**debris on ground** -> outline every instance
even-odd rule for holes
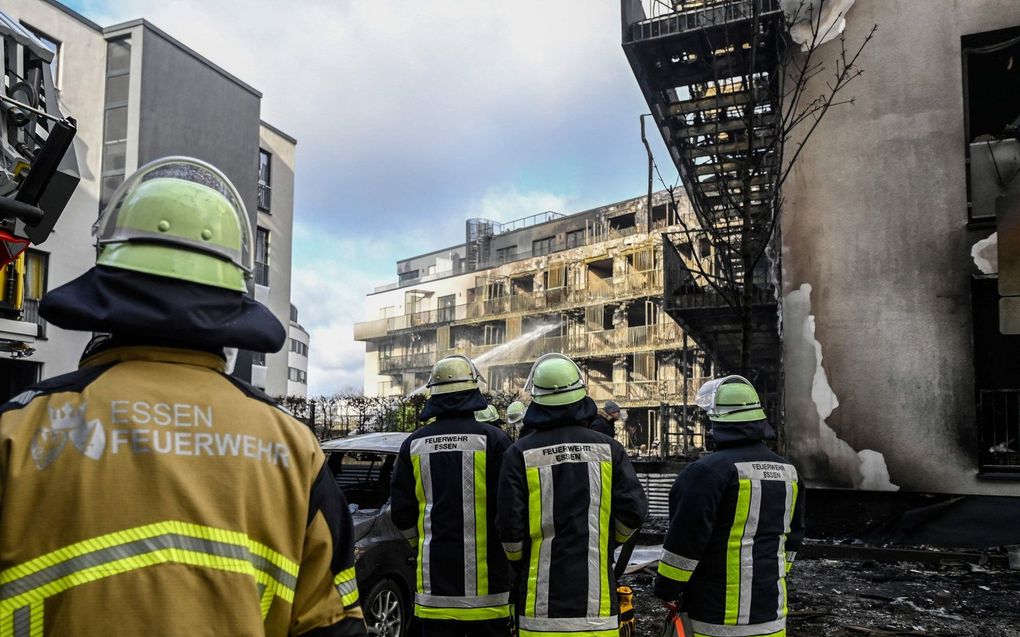
[[[789,604],[788,637],[1020,637],[1020,572],[977,567],[957,560],[937,564],[891,563],[824,559],[798,559],[788,582]],[[654,569],[653,565],[622,578],[621,583],[632,587],[637,615],[636,635],[658,635],[665,614],[652,592]]]

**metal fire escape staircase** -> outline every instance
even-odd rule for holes
[[[714,228],[713,232],[697,231],[669,235],[664,244],[665,309],[724,371],[739,371],[741,359],[741,322],[723,283],[727,280],[751,286],[754,331],[751,340],[751,359],[755,374],[765,384],[775,386],[780,358],[775,272],[769,258],[761,258],[752,273],[745,272],[739,246],[745,231],[745,211],[755,231],[747,236],[774,236],[763,227],[771,222],[776,169],[782,150],[776,139],[779,128],[781,86],[778,69],[786,38],[786,27],[779,0],[707,0],[696,2],[666,2],[658,0],[622,0],[624,50],[672,157],[702,228]],[[698,259],[712,265],[699,269],[691,265]]]

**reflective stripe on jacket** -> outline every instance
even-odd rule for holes
[[[298,635],[329,629],[329,635],[365,635],[354,571],[352,523],[347,507],[308,428],[294,420],[258,391],[222,374],[223,358],[208,352],[154,347],[129,347],[110,349],[86,361],[81,370],[43,382],[16,397],[0,409],[0,636],[159,634],[189,636],[203,634]]]
[[[621,444],[580,425],[541,429],[518,441],[506,454],[501,478],[498,523],[504,548],[511,560],[519,563],[516,602],[521,637],[551,634],[616,636],[618,629],[618,603],[615,578],[612,571],[613,546],[628,539],[642,523],[647,511],[646,497]]]
[[[502,552],[494,525],[497,480],[504,452],[511,443],[506,435],[496,427],[475,421],[472,413],[441,416],[433,423],[417,431],[404,442],[398,455],[391,487],[392,520],[417,549],[415,615],[427,619],[454,620],[483,620],[509,617],[509,566]]]
[[[751,444],[722,449],[686,467],[677,478],[670,495],[670,524],[658,570],[656,592],[662,596],[675,596],[682,592],[685,610],[689,612],[696,634],[712,637],[784,636],[787,611],[786,574],[803,537],[803,501],[796,469],[758,441]]]

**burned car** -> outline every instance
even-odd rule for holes
[[[356,570],[362,606],[370,634],[382,637],[402,637],[406,636],[415,587],[415,551],[394,525],[390,516],[389,494],[390,482],[399,447],[409,434],[403,433],[369,433],[322,443],[327,462],[347,500],[352,514],[356,544]]]

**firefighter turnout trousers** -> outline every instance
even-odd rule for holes
[[[440,415],[435,422],[422,428],[405,440],[398,455],[391,488],[392,519],[412,545],[417,547],[415,615],[421,619],[468,621],[509,618],[509,566],[502,552],[494,525],[497,483],[502,457],[510,442],[505,433],[493,426],[477,422],[470,413]]]
[[[298,635],[330,629],[329,635],[365,635],[355,576],[351,517],[312,434],[264,395],[223,373],[223,357],[203,351],[149,347],[113,348],[85,361],[79,371],[42,382],[0,407],[0,635],[18,637],[49,635]]]
[[[619,628],[619,607],[616,581],[612,570],[614,545],[626,541],[642,523],[647,512],[646,497],[621,444],[584,426],[574,425],[538,430],[518,441],[506,454],[501,478],[498,523],[505,552],[517,566],[516,609],[521,637],[545,637],[549,635],[592,635],[617,637]]]
[[[656,592],[663,597],[668,590],[682,595],[684,608],[698,637],[784,637],[787,611],[786,577],[803,536],[803,500],[795,467],[757,441],[753,444],[722,449],[688,466],[679,475],[670,494],[670,523],[658,569]]]

